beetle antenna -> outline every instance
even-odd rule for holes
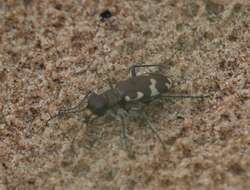
[[[48,122],[55,118],[59,116],[61,116],[67,113],[78,113],[84,111],[87,107],[88,106],[84,106],[84,107],[79,109],[80,105],[86,100],[91,92],[92,91],[88,92],[80,102],[75,106],[70,108],[64,109],[65,108],[60,108],[58,109],[58,113],[52,116],[49,113],[50,117],[47,121],[47,125],[48,123]]]

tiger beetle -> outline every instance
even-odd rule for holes
[[[116,110],[116,115],[112,112],[110,114],[114,116],[122,123],[122,136],[125,141],[125,145],[127,146],[126,127],[124,123],[124,119],[128,112],[123,108],[127,104],[132,104],[140,102],[148,102],[161,97],[184,98],[201,98],[208,97],[205,95],[198,96],[180,95],[165,95],[171,87],[171,81],[167,77],[162,74],[154,72],[140,75],[137,75],[136,68],[149,67],[161,67],[162,65],[153,64],[151,65],[134,65],[129,68],[129,70],[131,77],[126,80],[120,81],[114,86],[111,83],[109,84],[110,88],[102,93],[98,94],[94,92],[89,92],[78,105],[72,108],[61,110],[60,109],[56,115],[51,117],[48,121],[56,117],[65,113],[74,113],[86,110],[87,109],[91,111],[96,116],[94,119],[104,115],[104,114],[110,110],[114,110],[113,108],[118,106],[119,109]],[[144,119],[149,127],[156,136],[165,149],[164,143],[156,129],[149,120],[144,112],[139,113]],[[87,99],[87,104],[83,108],[79,109],[81,103],[86,101]],[[115,116],[118,114],[119,118]]]

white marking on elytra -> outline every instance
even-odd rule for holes
[[[171,87],[171,82],[166,82],[165,85],[167,88],[168,89],[172,88]]]
[[[131,101],[130,97],[129,96],[125,96],[125,100],[128,102]]]
[[[125,101],[127,101],[128,102],[137,100],[141,99],[144,95],[142,92],[138,91],[137,94],[138,95],[134,98],[130,98],[129,96],[125,96]]]
[[[151,95],[150,96],[152,97],[160,94],[160,93],[156,87],[156,80],[154,79],[150,79],[151,85],[150,83],[149,87],[151,91]]]

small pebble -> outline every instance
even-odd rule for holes
[[[112,13],[108,10],[103,11],[100,15],[100,20],[103,21],[104,21],[108,19],[112,16]]]

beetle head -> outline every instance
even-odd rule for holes
[[[88,98],[88,103],[87,108],[90,109],[93,113],[98,115],[99,116],[104,115],[107,109],[106,107],[106,103],[104,97],[95,93],[96,92],[94,92],[90,94]]]

